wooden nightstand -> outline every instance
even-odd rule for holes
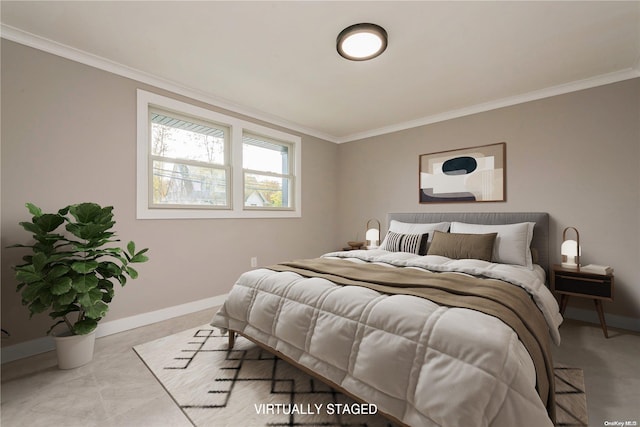
[[[551,290],[561,296],[560,305],[560,311],[563,316],[570,296],[574,296],[593,299],[605,337],[608,338],[608,334],[603,310],[602,301],[613,301],[614,295],[614,278],[613,274],[604,275],[585,271],[580,271],[570,268],[565,268],[558,264],[555,264],[551,273]]]

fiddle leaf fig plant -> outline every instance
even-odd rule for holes
[[[98,323],[105,315],[114,296],[114,283],[124,286],[127,282],[127,277],[134,279],[138,277],[138,273],[130,264],[148,262],[147,248],[137,251],[135,243],[131,241],[126,245],[126,249],[111,245],[120,241],[112,229],[115,224],[113,217],[113,207],[102,207],[95,203],[82,203],[67,206],[56,213],[45,213],[31,202],[25,205],[33,217],[31,221],[18,223],[31,234],[35,242],[30,245],[17,244],[10,247],[31,248],[31,253],[23,257],[25,263],[14,267],[17,282],[17,291],[21,292],[22,304],[28,306],[30,316],[47,311],[55,322],[47,332],[48,335],[58,324],[65,323],[72,334],[77,335],[89,334],[97,328]]]

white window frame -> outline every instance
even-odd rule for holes
[[[248,132],[243,132],[243,145],[244,143],[244,136],[247,135],[255,139],[260,140],[279,146],[286,146],[288,150],[288,167],[289,173],[287,174],[248,169],[243,167],[243,179],[242,184],[244,192],[246,174],[252,174],[287,179],[289,183],[289,189],[287,190],[290,201],[290,205],[281,207],[262,207],[248,206],[244,205],[244,196],[243,199],[243,205],[245,210],[278,210],[282,211],[287,210],[293,210],[296,205],[296,196],[292,190],[296,188],[296,177],[294,173],[295,161],[295,146],[288,142],[275,140],[273,138],[246,131]]]
[[[301,190],[302,186],[301,171],[301,150],[302,142],[300,137],[217,112],[153,93],[137,89],[137,207],[136,211],[138,219],[240,218],[288,218],[301,217]],[[172,111],[179,115],[197,118],[219,124],[228,127],[230,136],[229,153],[231,171],[229,184],[231,206],[228,208],[195,206],[186,208],[176,207],[166,207],[156,208],[151,206],[150,180],[152,180],[150,168],[150,144],[151,126],[148,112],[150,108]],[[242,157],[244,132],[251,134],[259,135],[291,145],[293,153],[293,182],[292,186],[293,206],[286,208],[244,208],[244,175]]]

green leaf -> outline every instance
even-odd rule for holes
[[[42,280],[42,274],[38,272],[33,271],[34,269],[33,265],[26,266],[17,268],[16,276],[15,277],[18,282],[30,284]]]
[[[86,293],[78,293],[76,299],[78,304],[83,308],[91,307],[93,305],[91,301],[91,299],[88,292]]]
[[[95,221],[97,223],[111,223],[111,225],[115,224],[116,223],[112,221],[113,215],[112,210],[113,212],[113,208],[112,206],[109,206],[102,208],[100,214],[96,216]]]
[[[40,290],[44,285],[43,281],[37,283],[31,284],[22,290],[22,297],[23,303],[28,303],[32,302],[38,298],[38,294]]]
[[[94,288],[88,292],[89,295],[93,304],[97,303],[97,302],[102,300],[102,298],[103,292],[98,288]]]
[[[91,272],[93,271],[98,267],[99,263],[96,261],[77,261],[77,262],[72,263],[71,268],[78,273],[82,274],[86,274]]]
[[[112,290],[110,293],[103,293],[102,298],[103,301],[108,304],[109,303],[113,300],[113,298],[114,294]]]
[[[110,227],[111,229],[112,224],[97,224],[93,223],[83,224],[78,224],[70,223],[65,226],[67,231],[78,237],[82,239],[93,241],[94,240],[98,240],[106,237],[105,233]],[[89,242],[89,245],[94,246],[93,242]]]
[[[8,248],[32,248],[32,245],[15,244],[5,247]]]
[[[26,203],[26,205],[25,205],[29,211],[34,217],[38,217],[42,215],[42,210],[35,205],[31,203]]]
[[[47,274],[47,278],[51,280],[65,275],[66,274],[70,271],[70,268],[66,265],[59,264],[51,268],[51,269]],[[51,260],[51,256],[49,259]]]
[[[78,294],[77,299],[78,302],[85,310],[90,307],[94,306],[97,302],[102,300],[102,293],[99,289],[95,288],[90,290],[86,293]]]
[[[55,302],[57,304],[61,306],[65,306],[70,304],[74,302],[76,298],[77,294],[77,293],[74,289],[70,289],[68,292],[62,295],[58,296]]]
[[[34,269],[37,272],[41,272],[45,265],[47,261],[47,256],[43,253],[38,253],[33,256],[31,261],[32,261]]]
[[[101,291],[101,298],[104,302],[109,303],[113,299],[114,293],[114,285],[110,280],[102,279],[99,282],[98,289],[102,290]]]
[[[63,317],[70,313],[80,311],[79,308],[73,305],[70,305],[63,308],[53,312],[49,313],[49,316],[52,318]]]
[[[150,259],[145,255],[139,254],[137,254],[129,261],[132,263],[141,263],[146,262]]]
[[[140,263],[148,261],[150,259],[145,255],[144,255],[148,250],[148,248],[145,248],[134,255],[130,261],[132,263]]]
[[[43,232],[48,233],[53,231],[64,222],[64,218],[57,214],[44,214],[32,220]]]
[[[49,305],[43,303],[38,299],[37,299],[31,303],[28,307],[30,311],[30,315],[32,316],[34,314],[41,313],[45,311],[49,308]]]
[[[100,299],[96,303],[89,307],[85,307],[85,317],[89,319],[98,319],[103,317],[107,313],[108,309],[108,305]]]
[[[138,277],[138,273],[134,268],[126,266],[126,271],[128,274],[132,279],[136,279]]]
[[[113,290],[114,286],[113,282],[110,280],[104,279],[100,279],[98,284],[98,288],[102,290]]]
[[[103,277],[107,278],[117,276],[122,274],[122,269],[116,264],[110,261],[102,261],[100,265],[97,270]]]
[[[53,300],[53,296],[49,289],[42,287],[38,293],[38,298],[40,302],[44,305],[48,307],[51,306]]]
[[[72,286],[78,293],[83,293],[88,291],[91,289],[96,287],[98,283],[98,278],[93,274],[89,274],[85,275],[80,275],[73,279]]]
[[[67,206],[67,207],[60,209],[58,212],[59,215],[64,217],[65,216],[68,214],[70,206]]]
[[[69,213],[80,223],[88,223],[93,222],[96,217],[101,214],[102,208],[98,204],[92,203],[83,203],[79,204],[69,206]]]
[[[130,241],[127,245],[127,249],[129,253],[129,254],[133,256],[135,253],[135,243],[132,241]]]
[[[97,328],[98,324],[97,320],[91,319],[84,319],[77,322],[73,325],[73,333],[77,335],[84,335],[88,334],[92,332]]]
[[[30,222],[19,222],[19,225],[23,227],[26,231],[36,234],[40,234],[42,232],[38,226]]]
[[[51,294],[56,295],[62,295],[67,293],[71,290],[72,286],[72,278],[65,276],[63,277],[59,277],[55,279],[52,285],[51,290]]]

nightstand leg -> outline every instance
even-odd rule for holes
[[[604,315],[602,301],[597,299],[594,299],[594,301],[599,318],[602,329],[606,338],[609,338]]]
[[[567,304],[569,299],[569,295],[563,294],[561,295],[560,308],[560,312],[564,317],[564,313],[566,309]]]

